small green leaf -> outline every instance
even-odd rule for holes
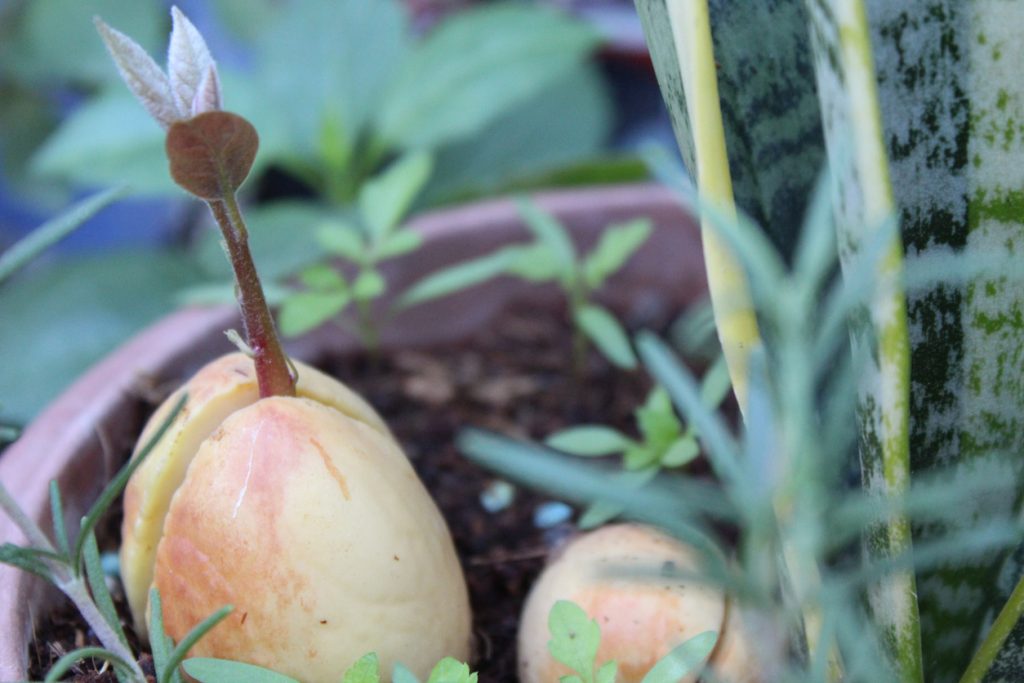
[[[52,572],[38,551],[32,548],[25,548],[9,543],[4,543],[0,548],[0,563],[7,564],[45,579],[53,583]]]
[[[180,681],[180,676],[177,670],[187,654],[197,642],[218,624],[226,618],[233,610],[233,606],[224,606],[212,614],[190,630],[167,656],[166,667],[162,674],[158,675],[158,683],[171,683],[175,681]],[[168,646],[173,644],[170,638],[166,638]]]
[[[281,332],[286,337],[295,337],[314,329],[339,314],[350,303],[351,297],[348,291],[339,290],[327,292],[310,291],[295,293],[284,301],[277,316]]]
[[[358,660],[345,672],[342,683],[380,683],[380,669],[378,656],[374,653],[370,653],[365,655]]]
[[[666,467],[680,467],[694,460],[700,454],[699,446],[693,433],[688,432],[676,440],[672,444],[661,458],[660,463]]]
[[[451,657],[445,657],[433,668],[429,677],[427,683],[476,683],[477,679],[477,674],[471,672],[468,665]]]
[[[643,444],[637,444],[626,450],[623,455],[623,464],[626,470],[633,471],[640,470],[658,462],[659,450],[649,445]]]
[[[358,201],[361,214],[375,240],[382,240],[395,228],[409,210],[415,197],[422,189],[429,178],[433,164],[431,157],[423,152],[416,152],[405,156],[389,166],[386,170],[364,184],[361,190]]]
[[[392,683],[420,683],[419,679],[410,671],[405,667],[399,663],[395,663],[392,675]]]
[[[332,221],[322,225],[317,231],[317,240],[322,247],[329,252],[340,256],[355,263],[363,263],[369,250],[361,234],[357,228],[349,224],[338,221]]]
[[[182,666],[187,674],[201,683],[300,683],[296,679],[259,666],[235,661],[212,658],[191,658],[183,661]],[[377,683],[378,679],[365,679],[370,683]],[[347,676],[342,683],[351,683]]]
[[[368,301],[376,298],[384,294],[387,288],[387,283],[383,276],[375,269],[364,269],[358,275],[352,285],[352,297],[359,301]]]
[[[600,642],[600,629],[596,621],[590,618],[583,609],[571,601],[559,600],[553,605],[549,614],[548,624],[551,637],[548,644],[549,651],[553,658],[577,672],[586,680],[593,680],[594,662]]]
[[[576,251],[568,232],[552,215],[542,210],[533,202],[525,200],[518,200],[519,211],[528,227],[542,244],[546,244],[553,254],[567,281],[571,277],[576,265]]]
[[[575,313],[575,322],[608,360],[617,366],[624,369],[634,369],[637,365],[637,360],[625,331],[611,313],[605,309],[596,305],[591,304],[582,307]]]
[[[415,251],[422,245],[423,239],[420,233],[410,229],[402,229],[388,235],[380,245],[376,252],[376,257],[381,260],[392,258]]]
[[[49,491],[51,508],[51,514],[55,537],[59,551],[67,557],[70,555],[70,550],[64,517],[63,505],[59,489],[56,480],[51,480],[49,487]],[[77,575],[77,566],[74,570]]]
[[[299,278],[303,285],[310,289],[322,291],[331,290],[346,290],[347,284],[344,278],[337,270],[326,264],[316,264],[305,269],[299,274]]]
[[[715,410],[728,395],[732,385],[727,364],[725,360],[724,354],[720,354],[712,365],[705,373],[701,380],[700,393],[702,402],[710,409]]]
[[[612,428],[600,425],[583,425],[563,430],[549,436],[545,441],[547,445],[562,451],[582,456],[605,456],[621,452],[635,443],[620,432]]]
[[[507,272],[534,283],[557,280],[564,274],[565,270],[561,264],[557,255],[550,246],[542,242],[532,244],[523,245],[511,251],[513,255],[507,267]]]
[[[506,272],[509,263],[515,256],[515,251],[505,248],[473,260],[465,261],[432,273],[416,283],[403,293],[399,300],[399,306],[404,308],[431,300],[447,296],[487,281]]]
[[[623,513],[624,509],[621,505],[606,501],[596,501],[588,506],[581,515],[578,522],[578,526],[584,530],[594,529],[617,517]]]
[[[125,187],[117,187],[91,196],[73,206],[64,212],[35,229],[25,237],[9,247],[0,254],[0,283],[2,283],[27,263],[75,230],[103,208],[125,194]]]
[[[711,654],[717,641],[717,633],[709,631],[694,636],[675,648],[663,658],[646,674],[640,683],[675,683],[685,676],[697,671]]]
[[[128,643],[122,625],[112,598],[106,583],[106,578],[102,568],[95,532],[91,531],[83,547],[83,560],[86,577],[96,604],[104,618],[122,643],[128,647]]]
[[[668,394],[664,388],[656,386],[650,393],[644,404],[634,412],[639,429],[644,438],[645,443],[660,451],[667,449],[680,435],[682,431],[682,424],[675,412]]]
[[[99,647],[84,647],[68,653],[62,657],[50,668],[43,683],[57,683],[79,661],[90,658],[95,658],[110,662],[122,673],[127,673],[131,671],[129,664],[110,651]]]
[[[617,672],[617,662],[611,660],[602,665],[595,677],[595,683],[615,683]]]
[[[651,222],[646,219],[637,219],[627,223],[606,228],[602,234],[598,243],[585,259],[583,267],[584,281],[590,289],[597,289],[611,275],[618,271],[641,246],[648,238],[652,230]]]

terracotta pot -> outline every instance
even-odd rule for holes
[[[49,530],[48,484],[55,479],[62,490],[70,533],[120,462],[144,416],[147,404],[139,396],[140,380],[159,381],[184,376],[212,358],[232,350],[221,332],[239,324],[233,310],[225,308],[180,310],[135,336],[92,368],[37,417],[0,460],[0,478],[32,518]],[[537,201],[567,225],[578,244],[590,245],[608,223],[647,215],[656,225],[651,238],[605,289],[607,303],[626,316],[656,307],[677,309],[702,296],[706,290],[698,227],[667,190],[649,184],[538,194]],[[500,199],[423,215],[412,223],[425,237],[424,247],[410,257],[395,261],[387,271],[391,291],[396,291],[443,266],[480,255],[509,242],[528,239],[514,204]],[[474,332],[512,302],[553,300],[559,292],[507,278],[410,310],[392,320],[381,336],[385,346],[423,346],[450,342]],[[0,680],[24,680],[33,621],[46,613],[60,596],[38,579],[10,567],[0,566]],[[290,345],[289,351],[299,358],[314,358],[323,353],[354,350],[356,341],[329,328]],[[5,516],[0,515],[0,542],[23,543],[22,535]],[[124,444],[125,448],[104,449],[103,443]]]

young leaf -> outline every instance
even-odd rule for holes
[[[359,231],[355,226],[339,221],[332,221],[321,226],[317,233],[317,240],[324,249],[332,253],[339,255],[348,260],[360,264],[365,261],[368,250]]]
[[[41,555],[39,551],[32,548],[25,548],[9,543],[4,543],[0,548],[0,563],[7,564],[40,577],[50,582],[54,581],[52,572],[44,560],[45,555]]]
[[[63,506],[59,489],[56,480],[51,480],[49,487],[52,523],[58,550],[66,556],[69,556],[70,550],[64,517]]]
[[[716,410],[728,394],[731,388],[731,380],[724,354],[719,354],[713,365],[707,370],[701,380],[700,393],[702,401],[709,409]]]
[[[675,648],[663,658],[646,674],[640,683],[675,683],[684,677],[698,670],[711,654],[717,641],[717,633],[709,631],[694,636]]]
[[[379,246],[376,252],[376,257],[381,260],[392,258],[415,251],[422,245],[423,239],[420,233],[410,229],[402,229],[388,235]]]
[[[145,460],[162,438],[184,407],[188,399],[187,393],[183,393],[178,401],[169,412],[168,416],[142,448],[114,477],[102,491],[82,520],[71,559],[72,567],[80,566],[85,541],[93,530],[101,517],[120,494],[135,471]]]
[[[462,262],[433,273],[416,283],[403,293],[399,300],[399,306],[404,308],[455,293],[486,281],[505,273],[511,259],[515,257],[516,252],[509,247],[473,260]]]
[[[694,460],[699,454],[699,446],[694,435],[690,431],[676,440],[672,444],[661,458],[660,462],[665,467],[680,467]]]
[[[345,672],[342,683],[380,683],[380,671],[379,660],[376,653],[369,653],[358,660]]]
[[[296,679],[259,666],[235,661],[211,658],[191,658],[183,661],[182,666],[187,675],[200,683],[300,683]],[[344,683],[350,683],[346,675]],[[376,683],[377,679],[373,679],[372,683]]]
[[[74,665],[84,659],[93,658],[99,659],[109,662],[116,668],[122,672],[131,672],[130,665],[108,650],[100,647],[84,647],[68,653],[62,657],[50,668],[43,683],[57,683],[67,673],[71,670]]]
[[[612,428],[600,425],[583,425],[563,430],[549,436],[545,441],[547,445],[562,451],[582,456],[605,456],[621,452],[635,443],[620,432]]]
[[[83,549],[83,559],[86,577],[90,587],[94,601],[105,619],[120,641],[127,647],[128,642],[115,606],[106,582],[106,578],[102,567],[97,543],[94,532],[90,531]]]
[[[329,290],[343,290],[347,288],[347,284],[344,278],[337,270],[326,264],[316,264],[305,269],[299,274],[299,278],[303,285],[312,290],[326,291]]]
[[[177,670],[190,649],[204,636],[232,612],[233,606],[224,606],[192,628],[169,654],[167,658],[165,669],[159,677],[157,683],[172,683],[172,681],[181,681]],[[167,642],[169,646],[173,642],[168,638]]]
[[[360,193],[358,202],[361,214],[371,234],[378,241],[386,237],[396,226],[410,208],[414,199],[429,179],[433,164],[431,157],[423,151],[407,155],[395,162],[382,173],[365,183]]]
[[[550,249],[566,279],[570,278],[575,269],[576,251],[572,241],[566,229],[553,216],[539,208],[534,202],[520,199],[517,203],[520,212],[527,226],[540,242]]]
[[[429,677],[427,683],[476,683],[478,677],[476,673],[471,672],[468,665],[451,657],[445,657],[433,668]]]
[[[309,291],[295,293],[284,300],[278,315],[278,323],[282,334],[287,337],[299,336],[318,327],[340,313],[347,306],[351,299],[349,292],[341,290],[327,292]]]
[[[166,137],[166,150],[170,163],[170,173],[177,184],[198,197],[208,200],[219,200],[235,192],[247,177],[254,161],[259,143],[258,135],[252,124],[239,115],[221,111],[212,111],[172,124]]]
[[[623,464],[625,469],[629,471],[634,471],[643,469],[655,464],[659,461],[660,450],[648,444],[636,444],[625,451],[623,455]]]
[[[132,39],[96,18],[94,22],[118,70],[129,89],[163,128],[167,129],[181,117],[173,97],[169,78],[141,46]]]
[[[617,662],[611,660],[602,665],[595,675],[595,683],[615,683],[617,672]]]
[[[551,637],[548,644],[549,651],[553,658],[577,672],[587,681],[591,681],[593,677],[595,659],[600,642],[600,629],[596,621],[590,618],[583,609],[571,601],[559,600],[553,605],[549,614],[548,624]]]
[[[203,98],[204,90],[210,87],[211,78],[216,83],[215,63],[201,34],[182,12],[176,7],[172,7],[172,28],[168,50],[168,62],[167,67],[171,89],[179,114],[186,116],[191,115],[196,101]],[[219,90],[214,90],[211,102],[217,103],[215,108],[219,109]]]
[[[358,301],[368,301],[380,296],[386,291],[387,287],[386,281],[379,271],[372,269],[365,269],[360,272],[353,283],[351,289],[352,297]]]
[[[392,683],[420,683],[419,679],[405,667],[399,663],[395,663],[392,675]]]
[[[582,307],[576,311],[575,322],[586,335],[610,362],[623,369],[634,369],[637,365],[637,360],[625,331],[611,313],[605,309],[596,305],[590,304]]]
[[[583,530],[588,530],[596,528],[619,516],[623,513],[624,509],[621,505],[605,501],[596,501],[588,506],[581,515],[578,521],[579,528]]]
[[[511,252],[513,256],[508,264],[507,271],[512,274],[531,282],[545,282],[560,279],[558,278],[566,272],[557,255],[549,245],[542,242],[516,247]]]
[[[659,450],[667,449],[681,433],[682,425],[673,408],[670,397],[663,387],[657,386],[650,393],[643,406],[636,410],[635,414],[639,430],[643,434],[645,443]]]
[[[648,219],[637,219],[625,224],[606,228],[596,246],[587,256],[583,265],[583,273],[584,281],[591,290],[599,288],[607,278],[619,270],[649,237],[653,226]]]
[[[0,284],[45,250],[71,233],[103,208],[126,193],[123,186],[101,192],[86,198],[58,216],[48,221],[8,248],[0,254]]]

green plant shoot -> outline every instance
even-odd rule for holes
[[[594,295],[611,276],[622,268],[647,239],[653,227],[647,219],[637,219],[607,227],[596,246],[585,256],[580,255],[565,228],[552,216],[531,202],[523,200],[519,203],[521,214],[534,238],[533,242],[505,247],[482,257],[454,265],[432,274],[414,285],[400,298],[399,305],[405,307],[453,294],[503,275],[510,275],[534,283],[556,283],[566,296],[574,329],[574,359],[579,370],[584,365],[588,340],[613,364],[624,369],[635,369],[637,361],[625,331],[611,312],[594,301]]]
[[[552,434],[544,441],[548,446],[580,457],[598,457],[621,455],[624,472],[617,475],[617,479],[625,488],[638,489],[650,482],[663,468],[676,469],[686,466],[699,455],[698,432],[692,424],[686,426],[678,416],[665,389],[655,385],[644,404],[636,409],[634,413],[639,439],[631,437],[612,427],[596,424],[571,427]],[[728,394],[731,385],[724,356],[720,356],[703,376],[700,390],[702,401],[709,410],[716,410]],[[622,514],[622,507],[604,500],[589,504],[578,522],[582,528],[594,528]]]
[[[400,224],[430,177],[432,166],[431,158],[426,153],[412,153],[398,160],[376,177],[363,185],[358,198],[358,222],[353,224],[338,220],[322,225],[317,238],[324,251],[355,267],[355,273],[349,280],[342,271],[324,262],[307,267],[298,274],[302,287],[284,297],[279,314],[280,331],[286,336],[299,336],[338,316],[351,305],[356,307],[359,337],[366,348],[373,349],[377,347],[379,331],[372,307],[373,302],[387,291],[387,283],[380,270],[380,265],[390,259],[415,251],[423,243],[420,234]]]

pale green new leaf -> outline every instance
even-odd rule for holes
[[[570,283],[576,267],[576,250],[568,231],[555,217],[538,207],[534,202],[526,200],[518,200],[519,211],[531,232],[535,235],[538,241],[549,249],[554,256],[561,271],[563,283]]]
[[[508,273],[515,275],[531,282],[538,283],[559,279],[560,275],[566,272],[556,253],[547,244],[539,242],[519,247],[514,251],[515,257],[511,259],[507,267]]]
[[[699,446],[696,439],[692,433],[688,433],[676,439],[661,458],[660,462],[665,467],[680,467],[692,461],[699,455],[700,451]]]
[[[478,677],[476,673],[471,672],[468,665],[451,657],[445,657],[437,663],[432,670],[427,683],[476,683]]]
[[[618,271],[643,244],[648,238],[652,230],[651,222],[646,219],[636,219],[627,223],[608,227],[604,230],[598,243],[586,257],[583,264],[583,273],[584,281],[590,289],[598,289],[608,277]]]
[[[343,311],[353,297],[349,292],[342,290],[335,291],[308,291],[295,293],[283,302],[278,315],[278,323],[282,334],[287,337],[298,336],[318,327]]]
[[[395,162],[384,171],[365,183],[361,190],[358,201],[361,215],[375,241],[381,241],[396,227],[408,211],[417,195],[423,188],[429,178],[433,165],[431,156],[423,152],[409,153]]]
[[[380,668],[378,656],[374,653],[369,653],[362,657],[346,670],[342,683],[380,683]]]
[[[601,425],[582,425],[563,430],[549,436],[545,441],[547,445],[562,451],[582,456],[605,456],[620,452],[632,445],[634,441],[614,428]]]
[[[395,663],[392,674],[392,683],[420,683],[419,679],[410,671],[406,667],[399,663]]]
[[[374,269],[365,269],[360,272],[352,284],[351,291],[351,297],[358,301],[368,301],[376,298],[384,294],[387,288],[387,282],[381,273]]]
[[[595,676],[595,683],[615,683],[617,672],[617,662],[613,661],[608,661],[600,667]]]
[[[369,249],[357,227],[339,220],[333,220],[320,226],[317,232],[317,240],[321,247],[333,254],[337,254],[350,261],[357,263],[364,263]]]
[[[717,642],[718,636],[715,632],[709,631],[694,636],[672,650],[669,654],[664,657],[646,674],[641,683],[677,683],[680,679],[697,671],[712,653]]]
[[[347,284],[343,276],[334,268],[326,264],[316,264],[301,271],[299,275],[299,279],[307,288],[320,291],[339,290],[343,290],[347,288]]]
[[[412,252],[418,249],[423,244],[423,238],[421,234],[411,229],[400,229],[388,235],[376,249],[375,255],[377,259],[382,260],[392,258]]]
[[[259,666],[236,661],[212,658],[189,658],[182,663],[182,667],[189,676],[201,683],[300,683],[295,679]],[[347,677],[344,683],[349,683]]]
[[[404,292],[399,299],[399,306],[407,307],[446,296],[485,282],[506,272],[510,262],[517,256],[516,248],[506,248],[476,259],[459,263],[431,274],[417,282]]]
[[[607,359],[620,368],[633,369],[637,366],[637,360],[625,331],[612,314],[600,306],[592,304],[581,307],[575,312],[574,321]]]
[[[549,614],[548,624],[551,637],[548,644],[548,649],[552,657],[577,672],[586,680],[592,680],[597,652],[600,642],[600,629],[596,621],[590,618],[583,609],[571,601],[559,600],[553,605]]]

